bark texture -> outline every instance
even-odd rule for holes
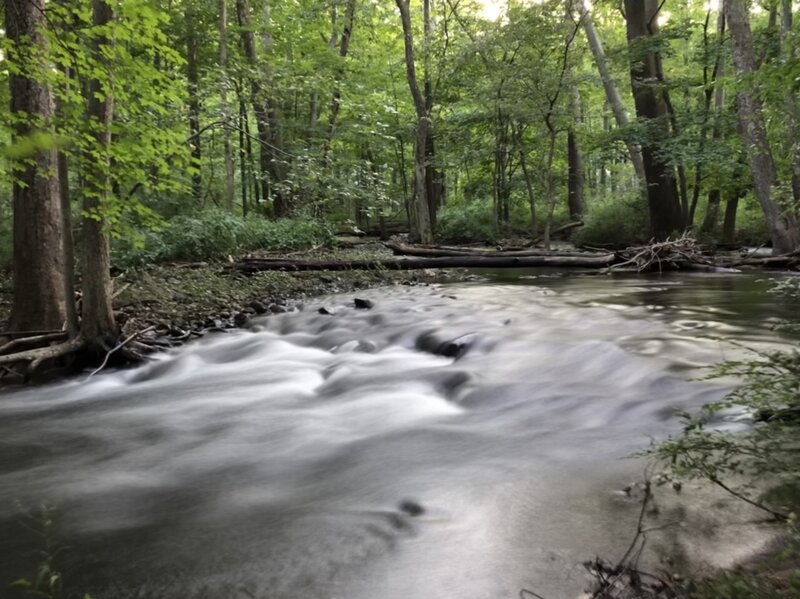
[[[783,204],[786,198],[781,198],[778,176],[766,131],[761,100],[756,89],[743,89],[737,94],[738,116],[740,128],[744,140],[756,195],[766,219],[772,242],[774,253],[778,254],[791,252],[800,247],[800,231],[795,213]],[[756,70],[756,64],[748,12],[743,0],[725,0],[724,5],[725,15],[731,35],[731,44],[734,68],[739,79],[751,77]]]
[[[658,32],[655,18],[659,4],[654,0],[625,0],[627,33],[631,62],[631,75],[632,89],[638,118],[648,124],[647,140],[642,145],[642,154],[647,184],[647,194],[650,218],[651,233],[655,239],[663,240],[676,231],[682,231],[685,225],[677,185],[672,168],[658,152],[657,140],[664,139],[669,135],[669,111],[659,87],[652,83],[659,80],[659,67],[657,54],[648,43],[650,38]]]
[[[57,168],[57,149],[40,148],[26,161],[12,164],[14,170],[13,195],[13,251],[14,299],[9,324],[10,331],[24,331],[61,328],[65,320],[63,232]],[[22,73],[10,73],[10,112],[16,117],[13,132],[14,141],[22,140],[39,130],[48,130],[54,115],[54,103],[50,90],[27,74],[28,69],[22,69]],[[31,45],[43,47],[46,43],[39,30],[45,25],[44,12],[45,0],[8,0],[5,11],[5,23],[8,40],[22,49]]]
[[[106,347],[116,339],[116,327],[113,317],[111,301],[110,248],[108,228],[104,213],[104,207],[110,199],[110,165],[111,125],[113,120],[114,100],[111,94],[104,91],[101,81],[95,78],[89,81],[88,98],[88,115],[96,145],[96,154],[87,156],[88,167],[86,172],[83,208],[87,216],[83,220],[82,234],[83,242],[83,260],[82,277],[83,307],[81,325],[81,335],[91,346]],[[104,27],[114,19],[112,6],[104,0],[92,0],[93,26]],[[94,41],[92,50],[97,60],[103,63],[103,48],[112,42],[108,38],[100,37]],[[111,65],[105,63],[106,73],[110,72]]]
[[[414,222],[410,223],[414,226],[413,234],[423,243],[432,243],[433,235],[426,181],[427,181],[426,147],[431,127],[431,121],[426,109],[426,103],[419,85],[416,72],[414,43],[409,8],[409,0],[395,0],[400,12],[404,38],[405,57],[407,80],[414,104],[417,117],[415,148],[414,177],[414,206],[412,212]]]

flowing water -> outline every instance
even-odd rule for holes
[[[635,528],[640,501],[619,491],[642,476],[643,462],[625,457],[677,428],[673,408],[692,408],[721,396],[731,383],[697,381],[705,366],[743,354],[735,342],[763,348],[782,342],[770,328],[789,309],[764,291],[769,284],[752,276],[625,277],[548,275],[540,273],[489,273],[481,282],[374,290],[360,295],[375,302],[372,310],[354,310],[351,294],[311,302],[301,311],[264,318],[250,331],[210,336],[138,369],[0,395],[0,598],[11,580],[32,575],[44,541],[60,548],[58,562],[70,589],[90,593],[94,599],[175,598],[491,599],[517,596],[524,586],[549,599],[576,598],[587,582],[580,563],[599,554],[612,559],[624,553]],[[689,492],[678,523],[653,543],[695,562],[729,563],[764,541],[745,513],[732,529],[691,511],[691,504],[708,498]],[[43,541],[40,519],[23,517],[44,503],[50,506],[56,524]],[[330,316],[316,312],[321,304],[336,308]],[[663,489],[665,506],[674,491]]]

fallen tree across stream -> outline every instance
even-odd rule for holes
[[[533,267],[607,269],[611,271],[656,272],[675,270],[714,272],[736,272],[739,267],[785,269],[800,269],[800,252],[779,256],[764,256],[727,254],[718,256],[710,255],[692,237],[684,236],[677,239],[651,243],[614,252],[547,250],[533,248],[529,249],[497,250],[464,246],[436,246],[412,245],[396,241],[388,242],[384,245],[401,257],[345,260],[326,260],[290,259],[286,257],[248,257],[229,266],[231,270],[246,274],[264,271],[318,271],[443,269],[452,268],[529,268]]]
[[[247,274],[264,271],[299,271],[326,270],[330,271],[376,269],[397,270],[448,268],[497,268],[558,267],[599,268],[611,266],[616,260],[615,254],[586,254],[588,255],[522,256],[499,256],[495,257],[473,256],[434,257],[428,258],[400,258],[373,260],[319,261],[269,259],[271,258],[250,258],[230,266],[233,270]]]

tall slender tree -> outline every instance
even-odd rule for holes
[[[416,113],[415,157],[414,166],[414,182],[413,223],[414,227],[413,232],[420,242],[429,244],[433,242],[433,233],[427,189],[427,164],[426,147],[432,124],[431,117],[427,110],[425,99],[419,85],[416,70],[416,57],[410,11],[410,0],[396,0],[401,18],[404,40],[406,74]]]
[[[733,62],[737,76],[747,82],[748,87],[742,87],[737,94],[738,116],[742,136],[744,140],[756,195],[766,219],[773,246],[773,252],[778,254],[791,252],[800,247],[800,231],[796,214],[790,207],[780,184],[765,125],[762,102],[751,80],[756,71],[756,62],[748,12],[744,0],[725,0],[724,5],[725,16],[730,30]]]
[[[104,77],[94,76],[90,79],[88,87],[88,121],[95,143],[90,155],[85,157],[87,166],[83,196],[83,207],[84,215],[82,228],[83,250],[82,273],[83,307],[80,333],[90,346],[110,348],[117,334],[111,303],[110,253],[109,228],[105,208],[109,204],[111,192],[110,161],[110,151],[114,110],[114,97],[109,75],[113,67],[108,58],[108,47],[114,42],[104,31],[114,20],[113,8],[107,0],[92,0],[92,20],[96,33],[91,46],[97,65],[104,68]]]

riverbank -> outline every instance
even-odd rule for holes
[[[287,272],[275,271],[246,276],[231,271],[227,262],[165,263],[121,272],[113,278],[114,290],[113,307],[123,340],[144,330],[139,339],[165,346],[176,345],[201,336],[208,330],[221,330],[245,327],[252,316],[282,313],[299,309],[308,299],[335,293],[347,293],[387,285],[419,285],[462,279],[465,271],[453,269],[430,269],[401,272],[377,269],[330,272]],[[289,254],[292,259],[325,261],[380,260],[390,257],[392,253],[379,243],[344,249],[315,249]],[[6,321],[10,313],[13,296],[12,282],[9,273],[0,273],[0,322]],[[258,257],[271,257],[268,253]]]

